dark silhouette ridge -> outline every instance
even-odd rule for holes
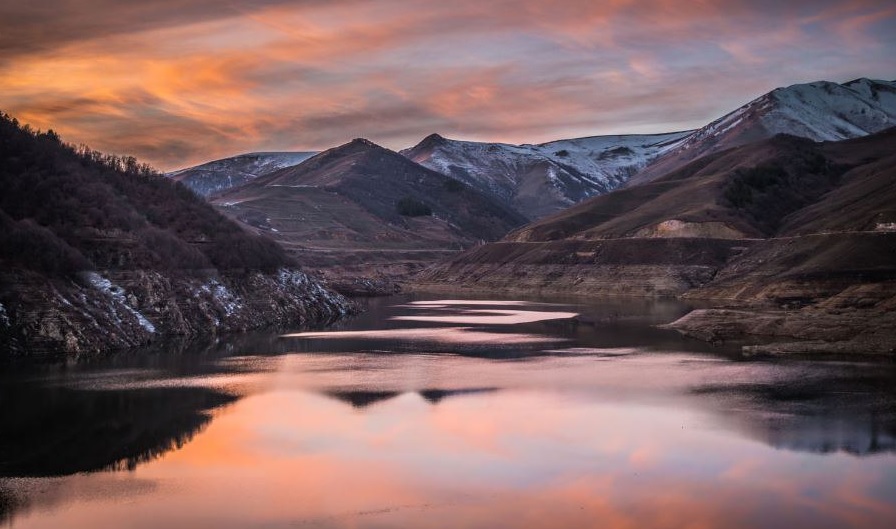
[[[0,421],[4,434],[0,440],[0,477],[57,476],[104,470],[131,470],[185,444],[209,423],[211,410],[233,402],[237,397],[202,388],[143,388],[123,390],[96,391],[59,388],[43,388],[36,390],[6,386],[0,390],[4,403],[19,402],[16,406],[6,405],[0,407]]]

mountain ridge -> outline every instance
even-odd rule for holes
[[[741,145],[783,133],[818,141],[837,141],[864,136],[896,125],[896,82],[860,78],[840,84],[828,81],[819,81],[780,87],[758,97],[729,113],[694,131],[677,146],[660,156],[625,184],[628,186],[637,185],[672,171],[690,161],[720,150]]]
[[[172,171],[166,174],[169,178],[182,183],[201,196],[207,197],[241,185],[256,178],[284,168],[298,164],[318,153],[315,151],[284,151],[280,152],[253,152],[211,161],[195,166]]]
[[[534,220],[622,186],[633,186],[672,171],[690,161],[711,153],[783,133],[809,138],[814,141],[847,139],[875,132],[896,124],[896,82],[861,78],[843,83],[818,81],[775,88],[698,129],[668,133],[594,136],[520,145],[454,140],[434,132],[400,153],[427,168],[453,178],[503,203],[528,219]],[[170,173],[204,196],[219,193],[280,169],[296,165],[305,160],[273,161],[259,169],[241,159],[242,155]]]
[[[593,136],[548,142],[541,144],[521,144],[487,143],[448,139],[438,134],[431,134],[416,145],[400,152],[410,159],[424,166],[447,175],[503,201],[532,220],[572,205],[585,198],[611,190],[625,182],[634,173],[646,165],[649,159],[670,146],[690,131],[650,135]]]

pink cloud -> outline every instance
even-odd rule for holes
[[[54,127],[66,140],[113,152],[134,154],[166,170],[248,150],[323,149],[361,135],[393,148],[407,147],[434,130],[452,137],[511,142],[537,142],[579,135],[632,132],[658,132],[699,126],[776,86],[822,79],[845,81],[859,76],[892,77],[892,58],[896,52],[896,9],[883,1],[752,2],[728,0],[684,4],[667,0],[594,2],[481,1],[285,2],[270,0],[222,10],[209,9],[210,0],[179,2],[156,0],[134,4],[95,0],[91,4],[11,3],[0,8],[0,108],[40,128]]]

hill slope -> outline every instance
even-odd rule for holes
[[[244,154],[213,161],[196,166],[171,172],[166,175],[176,181],[180,182],[199,195],[207,197],[234,187],[242,185],[249,181],[284,168],[296,165],[316,154],[315,152],[264,152]]]
[[[728,114],[693,132],[672,149],[665,152],[628,182],[629,186],[646,182],[669,173],[691,161],[721,150],[768,138],[778,134],[787,134],[817,141],[836,141],[860,137],[896,126],[896,81],[871,80],[863,78],[841,84],[822,81],[779,88],[761,96]]]
[[[172,182],[131,158],[119,158],[65,146],[54,133],[38,134],[5,115],[0,115],[0,270],[0,350],[19,352],[77,352],[139,345],[166,334],[196,334],[249,328],[278,322],[293,324],[331,319],[346,309],[345,302],[300,272],[288,270],[295,264],[273,241],[245,232],[187,189]]]
[[[266,175],[214,198],[213,203],[223,212],[259,232],[269,234],[304,262],[322,268],[332,278],[343,278],[353,275],[383,279],[404,275],[440,257],[484,240],[495,240],[526,221],[523,217],[470,187],[421,166],[396,153],[361,138],[315,156],[296,166]]]
[[[833,162],[811,140],[781,135],[774,138],[705,157],[669,174],[642,185],[629,187],[587,201],[549,218],[539,220],[508,236],[510,240],[527,241],[566,239],[599,239],[633,237],[708,237],[738,239],[773,236],[786,215],[813,202],[836,185],[847,165]]]

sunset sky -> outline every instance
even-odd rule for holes
[[[242,152],[266,150],[321,150],[362,136],[394,150],[410,146],[432,131],[460,139],[529,143],[596,134],[663,132],[697,127],[778,86],[824,79],[841,82],[860,77],[896,80],[896,4],[891,1],[673,0],[626,1],[456,0],[252,0],[144,0],[136,3],[117,0],[0,0],[0,109],[40,129],[53,128],[67,141],[118,154],[133,154],[165,171]]]

